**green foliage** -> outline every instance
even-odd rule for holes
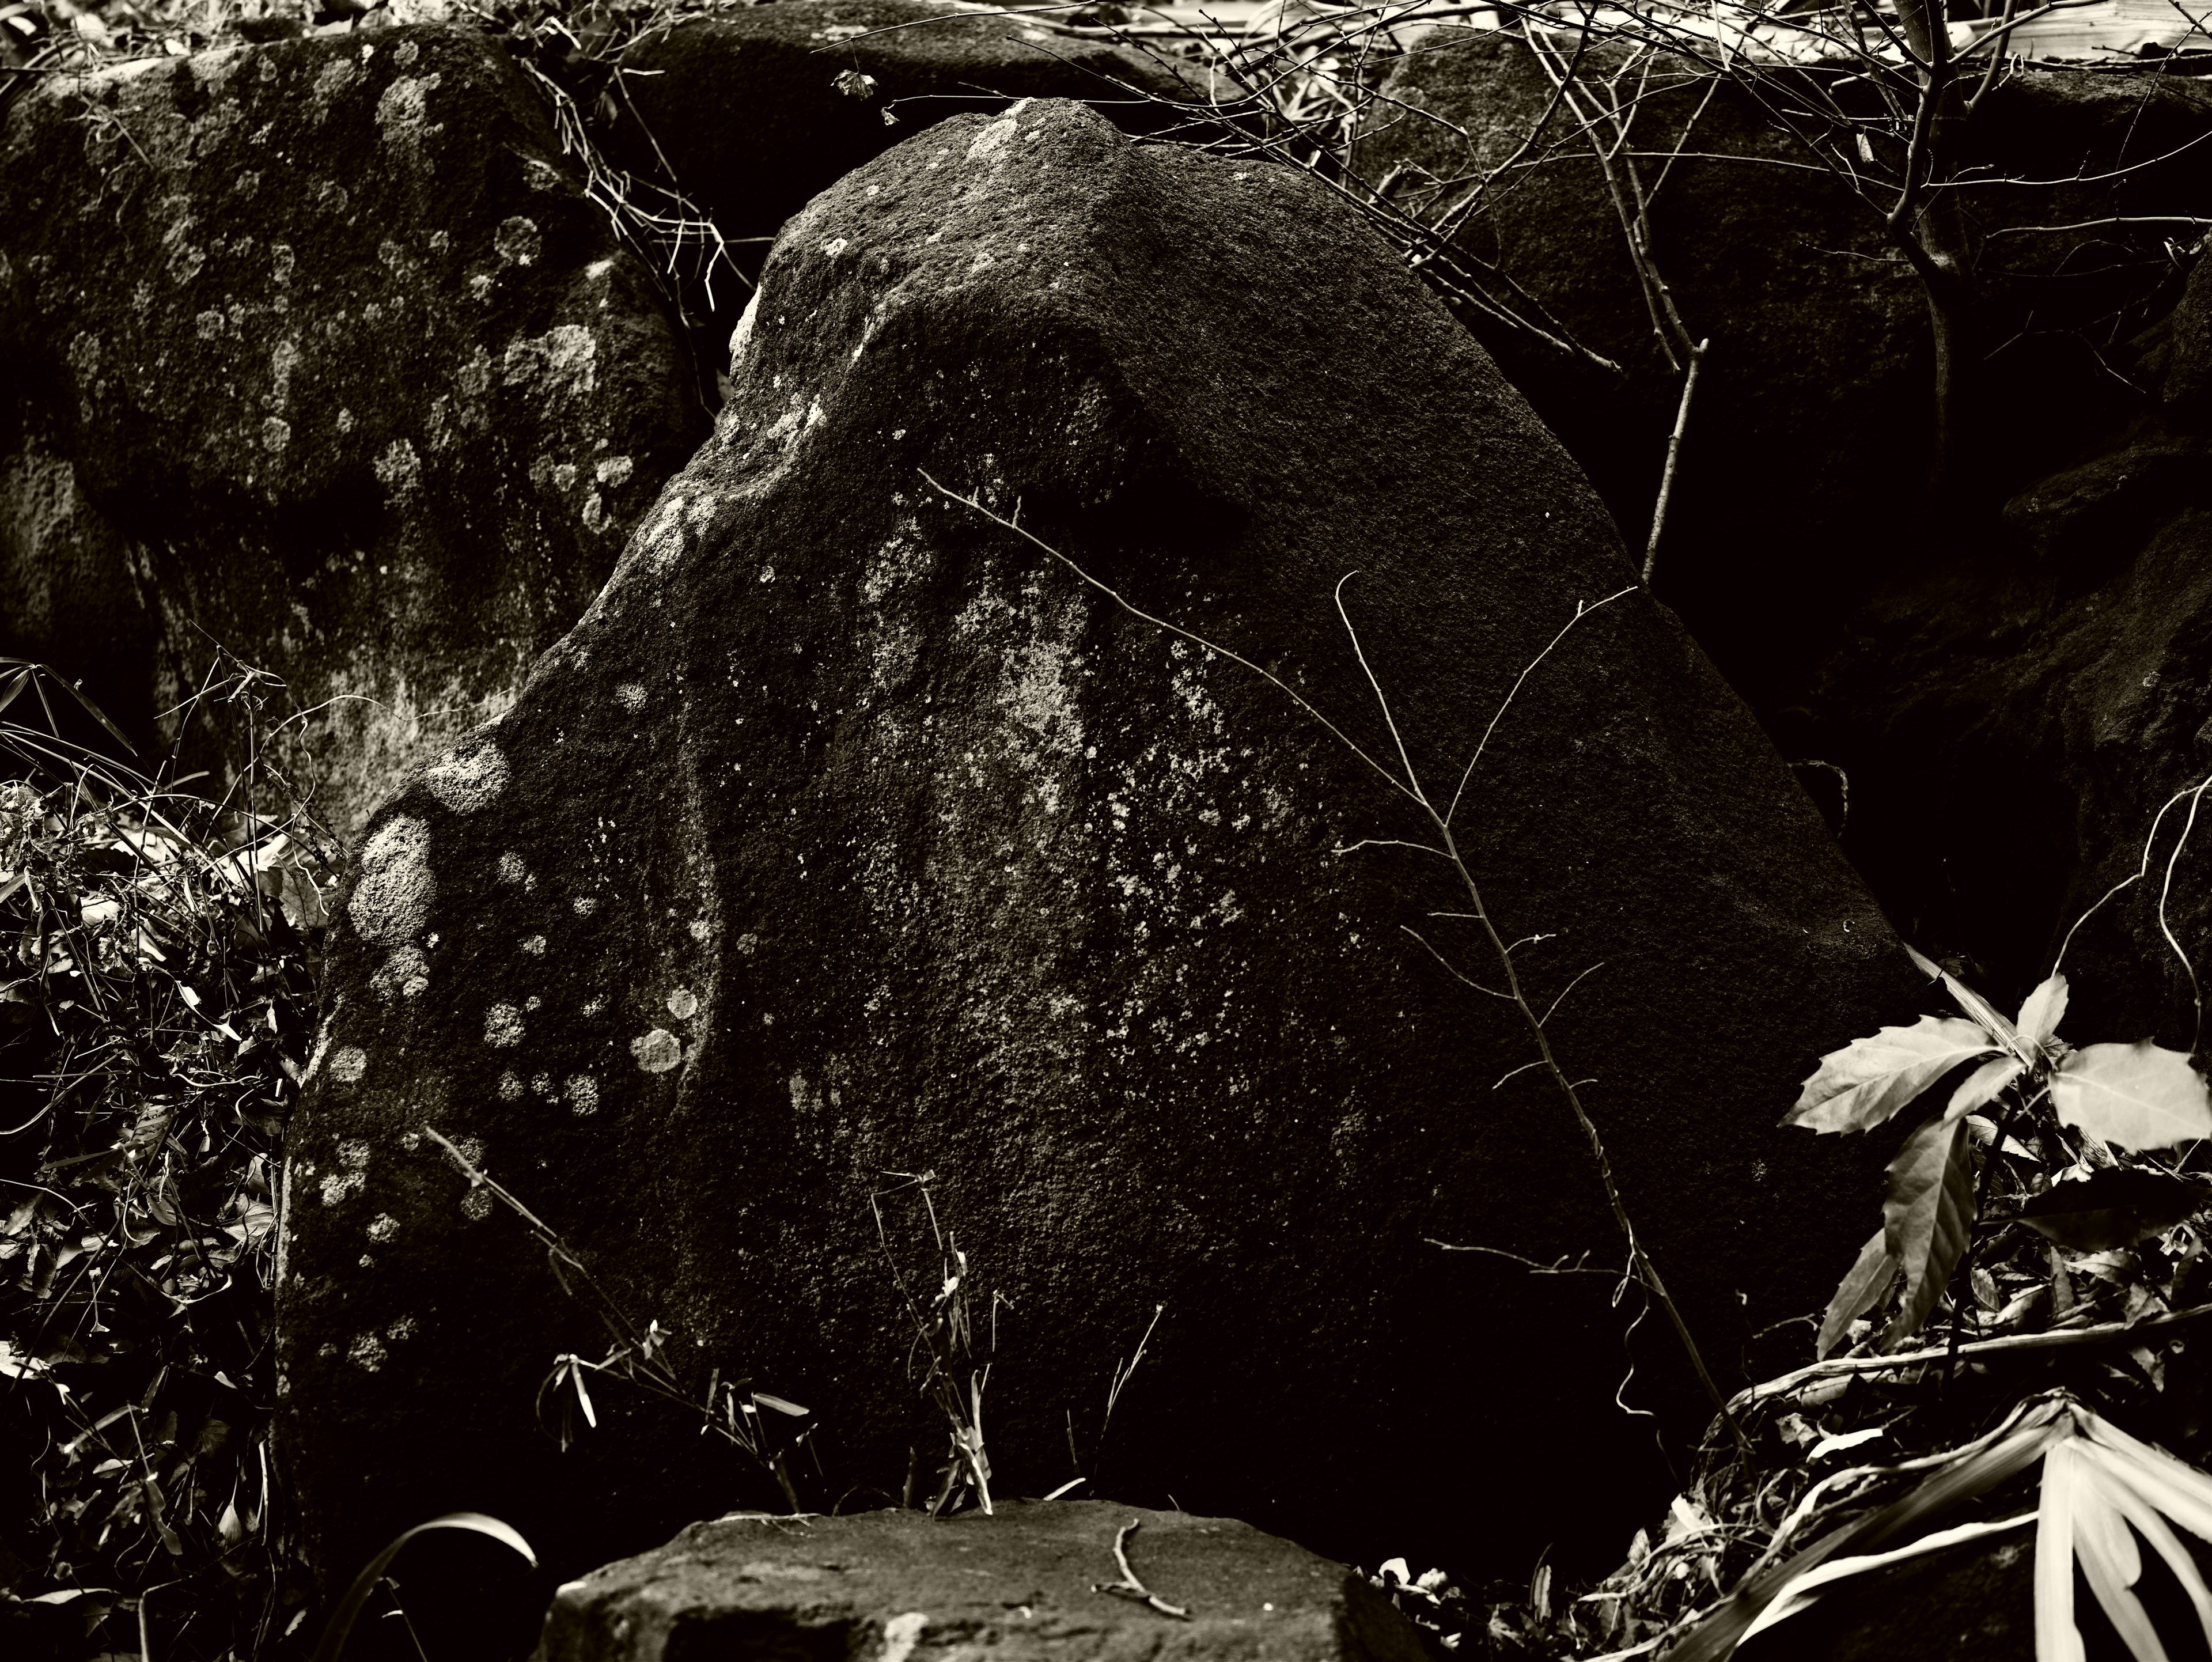
[[[0,724],[22,776],[0,788],[0,1407],[12,1461],[0,1531],[0,1647],[50,1642],[54,1628],[142,1647],[158,1631],[165,1658],[245,1656],[283,1628],[304,1592],[286,1568],[285,1515],[264,1447],[275,1390],[270,1329],[281,1140],[311,1032],[321,888],[334,849],[307,825],[233,811],[73,748],[54,734]],[[208,695],[256,702],[264,680],[241,673]],[[23,667],[12,691],[40,678]]]
[[[1937,1113],[1912,1131],[1887,1171],[1883,1233],[1869,1243],[1838,1288],[1821,1324],[1817,1355],[1825,1357],[1854,1323],[1900,1283],[1898,1310],[1881,1342],[1892,1348],[1922,1328],[1967,1255],[1981,1200],[2003,1163],[2002,1148],[2016,1132],[2030,1133],[2075,1160],[2114,1160],[2108,1149],[2165,1148],[2212,1135],[2212,1097],[2187,1056],[2148,1042],[2070,1047],[2056,1035],[2067,1005],[2066,979],[2055,971],[2030,994],[2013,1023],[1948,971],[1915,953],[1915,959],[1948,989],[1966,1018],[1923,1016],[1909,1028],[1888,1027],[1824,1056],[1785,1122],[1823,1132],[1869,1129],[1913,1105],[1959,1067],[1977,1062]],[[2135,1245],[2145,1206],[2162,1216],[2179,1193],[2172,1176],[2148,1168],[2129,1175],[2130,1201],[2064,1195],[2043,1172],[2016,1177],[2025,1220],[2038,1233],[2094,1251]],[[1991,1145],[1981,1198],[1977,1190],[1973,1132]],[[1972,1117],[1995,1106],[1995,1120]]]

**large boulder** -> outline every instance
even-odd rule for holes
[[[602,1568],[561,1588],[546,1618],[538,1662],[673,1662],[705,1647],[760,1654],[908,1656],[972,1647],[1005,1662],[1061,1662],[1073,1658],[1251,1659],[1251,1662],[1421,1662],[1425,1653],[1413,1626],[1359,1574],[1237,1521],[1084,1501],[1013,1504],[936,1522],[913,1510],[796,1519],[744,1513],[690,1526],[660,1549]],[[1122,1580],[1125,1561],[1146,1592],[1183,1613],[1173,1616],[1139,1598],[1101,1590]]]
[[[1769,717],[1802,699],[1809,671],[1850,607],[1898,569],[1945,557],[1955,523],[1923,508],[1933,429],[1933,350],[1924,292],[1881,230],[1879,192],[1863,198],[1816,164],[1778,116],[1872,96],[1832,69],[1717,80],[1691,62],[1594,44],[1577,61],[1589,97],[1631,99],[1654,259],[1693,338],[1710,337],[1659,560],[1658,586],[1737,687]],[[2169,240],[2191,217],[2212,216],[2212,177],[2196,161],[2212,127],[2212,89],[2184,76],[2013,70],[1982,100],[1966,129],[1965,211],[1978,251],[1981,307],[1958,490],[1988,509],[2130,417],[2139,400],[2112,370],[2109,349],[2174,304],[2180,275]],[[1448,26],[1422,37],[1393,74],[1358,164],[1408,210],[1431,218],[1498,174],[1455,240],[1514,278],[1589,347],[1624,367],[1620,380],[1478,318],[1478,332],[1593,479],[1638,545],[1649,525],[1682,381],[1661,353],[1613,195],[1585,134],[1518,36]]]
[[[215,642],[289,681],[294,708],[319,711],[276,735],[275,756],[343,829],[357,825],[412,764],[507,703],[530,662],[571,625],[604,581],[635,517],[708,429],[694,379],[647,270],[617,243],[518,70],[477,32],[420,26],[217,52],[44,80],[11,105],[0,155],[0,356],[11,368],[0,422],[0,648],[52,659],[146,729],[208,674]],[[230,748],[192,758],[222,773],[243,761],[245,723]]]
[[[820,1509],[853,1484],[890,1492],[945,1434],[907,1368],[916,1339],[900,1281],[940,1273],[923,1195],[967,1260],[976,1355],[996,1347],[982,1416],[1000,1494],[1038,1494],[1074,1477],[1251,1520],[1338,1555],[1608,1559],[1669,1479],[1615,1391],[1696,1432],[1708,1413],[1662,1319],[1610,1307],[1620,1242],[1584,1141],[1510,1004],[1462,984],[1421,942],[1487,984],[1502,974],[1446,862],[1377,839],[1434,838],[1413,806],[1292,701],[1304,698],[1386,769],[1399,753],[1334,608],[1343,597],[1424,786],[1445,801],[1508,697],[1452,823],[1498,928],[1605,1141],[1627,1206],[1724,1379],[1759,1331],[1819,1302],[1863,1233],[1872,1166],[1775,1125],[1814,1056],[1893,1012],[1915,981],[1886,925],[1747,713],[1634,574],[1595,494],[1470,338],[1352,213],[1303,174],[1132,142],[1080,106],[1054,100],[948,122],[860,168],[785,228],[738,342],[718,431],[644,520],[610,584],[509,709],[422,775],[374,821],[329,956],[327,1030],[289,1143],[280,1307],[283,1438],[318,1561],[346,1573],[397,1526],[456,1506],[507,1516],[568,1574],[773,1488],[688,1411],[589,1376],[598,1425],[562,1456],[531,1417],[556,1353],[603,1354],[593,1308],[564,1295],[524,1222],[460,1177],[434,1129],[562,1236],[695,1397],[740,1378],[813,1410],[825,1476],[794,1453],[800,1499]],[[1025,539],[938,492],[930,478],[983,497],[1140,607],[1249,656],[1282,685],[1130,614]],[[1101,1409],[1159,1306],[1158,1321],[1099,1451]]]

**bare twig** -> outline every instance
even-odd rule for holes
[[[1191,1620],[1189,1608],[1169,1604],[1147,1589],[1135,1574],[1126,1555],[1125,1543],[1141,1525],[1142,1519],[1131,1521],[1117,1531],[1112,1550],[1121,1577],[1117,1582],[1091,1584],[1094,1592],[1103,1592],[1139,1602],[1164,1615],[1181,1620]]]

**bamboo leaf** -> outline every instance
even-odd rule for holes
[[[2170,1147],[2185,1141],[2212,1135],[2212,1098],[2186,1056],[2144,1040],[2133,1044],[2093,1044],[2069,1054],[2051,1078],[2051,1095],[2059,1119],[2106,1141],[2132,1148]]]
[[[2079,1446],[2079,1474],[2097,1483],[2110,1505],[2160,1555],[2183,1589],[2196,1612],[2208,1647],[2212,1649],[2212,1593],[2191,1555],[2179,1540],[2154,1503],[2138,1492],[2130,1480],[2132,1475],[2130,1463],[2101,1443],[2086,1440]]]
[[[1784,1123],[1824,1132],[1869,1129],[1905,1108],[1953,1068],[1993,1050],[1988,1034],[1974,1024],[1953,1018],[1923,1016],[1910,1027],[1883,1027],[1876,1033],[1825,1056]]]
[[[2039,1046],[2052,1038],[2067,1009],[2068,987],[2064,975],[2055,972],[2030,993],[2021,1008],[2017,1026],[2022,1039],[2030,1046]]]
[[[2036,1662],[2086,1662],[2086,1650],[2074,1619],[2075,1503],[2077,1454],[2074,1439],[2054,1443],[2044,1454],[2033,1584]]]
[[[1824,1360],[1855,1320],[1878,1303],[1893,1282],[1900,1265],[1887,1247],[1887,1227],[1877,1230],[1863,1248],[1857,1258],[1839,1285],[1825,1313],[1816,1344],[1816,1360]]]
[[[2025,1071],[2025,1065],[2016,1057],[2001,1055],[1990,1059],[1966,1078],[1954,1092],[1943,1115],[1948,1119],[1957,1119],[1984,1108]]]
[[[2160,1172],[2113,1167],[2094,1173],[2085,1180],[2060,1182],[2022,1205],[2018,1220],[2049,1240],[2077,1251],[2105,1251],[2127,1247],[2187,1219],[2206,1201],[2206,1190],[2197,1184]]]
[[[2169,1662],[2148,1613],[2132,1589],[2141,1573],[2141,1557],[2131,1531],[2092,1478],[2077,1451],[2069,1446],[2075,1553],[2094,1595],[2136,1662]]]
[[[1919,1127],[1908,1139],[1885,1173],[1886,1250],[1900,1263],[1906,1281],[1899,1312],[1883,1337],[1884,1348],[1893,1346],[1917,1330],[1936,1306],[1970,1238],[1975,1211],[1972,1155],[1963,1122],[1938,1119]]]

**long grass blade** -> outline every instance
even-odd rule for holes
[[[359,1573],[327,1624],[310,1662],[337,1662],[366,1601],[402,1549],[413,1537],[433,1530],[454,1529],[482,1533],[510,1547],[536,1568],[538,1562],[533,1549],[519,1532],[501,1519],[477,1513],[454,1513],[435,1518],[406,1530],[394,1538]]]

